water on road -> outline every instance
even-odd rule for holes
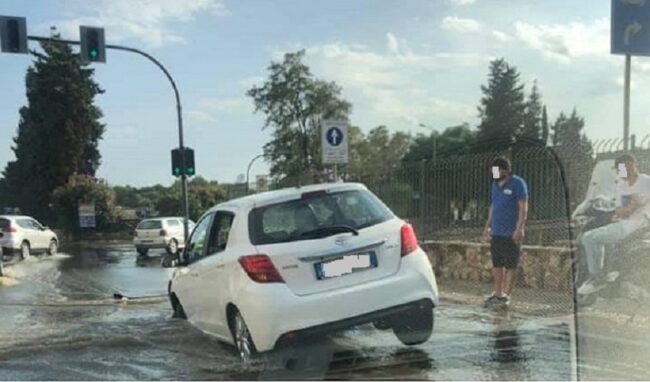
[[[167,283],[173,270],[160,267],[158,258],[136,262],[136,254],[129,245],[112,245],[100,250],[75,248],[53,257],[35,257],[6,267],[9,276],[0,280],[0,380],[119,380],[190,379],[211,380],[234,379],[367,379],[482,380],[566,380],[572,378],[572,344],[569,318],[532,318],[514,312],[492,312],[475,305],[456,303],[446,300],[436,309],[434,334],[427,343],[414,347],[403,347],[390,330],[378,331],[369,324],[279,352],[271,352],[248,366],[242,364],[231,347],[195,329],[186,321],[173,319],[166,295]],[[114,292],[131,297],[128,301],[114,300]]]

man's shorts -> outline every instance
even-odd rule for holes
[[[493,267],[498,268],[504,267],[512,270],[516,269],[519,261],[520,253],[520,248],[511,237],[493,236],[491,242],[491,252]]]

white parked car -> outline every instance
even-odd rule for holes
[[[429,259],[419,246],[412,227],[397,217],[377,198],[362,185],[341,183],[319,185],[268,192],[230,201],[216,206],[203,215],[195,227],[183,256],[169,283],[169,295],[175,317],[186,318],[199,329],[235,346],[242,359],[247,360],[257,353],[287,345],[310,335],[334,331],[365,323],[374,323],[377,328],[391,328],[402,343],[410,345],[428,341],[433,329],[433,309],[438,303],[437,284]]]
[[[146,219],[140,222],[135,228],[133,243],[137,251],[141,255],[147,255],[148,251],[152,249],[164,249],[170,254],[175,254],[185,246],[183,221],[183,217],[161,217],[157,218]],[[188,223],[188,228],[191,233],[195,223],[190,220]]]
[[[0,215],[0,245],[6,255],[13,254],[17,254],[24,259],[35,253],[46,253],[50,255],[56,254],[58,250],[59,242],[57,235],[47,227],[43,225],[33,218],[28,216],[6,215]]]

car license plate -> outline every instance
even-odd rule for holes
[[[377,267],[377,260],[375,252],[370,252],[368,253],[345,255],[337,259],[314,264],[316,275],[319,280],[342,276],[343,275],[353,273],[367,269]]]

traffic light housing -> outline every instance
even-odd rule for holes
[[[196,171],[195,172],[194,151],[194,150],[190,148],[185,148],[185,174],[190,177],[195,175]]]
[[[193,149],[189,148],[184,148],[185,152],[185,166],[183,166],[182,153],[180,148],[176,148],[171,151],[172,167],[172,175],[176,177],[180,177],[184,174],[189,177],[194,176],[196,172],[195,170],[194,153]]]
[[[28,53],[27,42],[26,19],[23,17],[0,16],[0,43],[1,51],[7,53],[19,53],[26,54]]]
[[[86,26],[80,26],[80,39],[81,47],[80,54],[83,62],[97,62],[106,63],[106,52],[104,30],[103,28],[90,27]]]

